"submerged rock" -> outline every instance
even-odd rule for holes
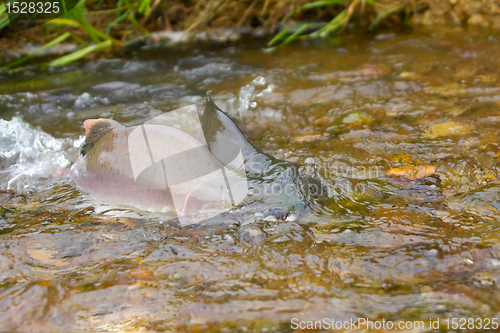
[[[402,177],[410,180],[427,177],[435,173],[436,167],[429,165],[424,165],[420,166],[404,166],[396,168],[391,169],[386,173],[391,176]]]
[[[462,124],[451,121],[443,122],[431,125],[427,128],[426,132],[422,134],[422,138],[427,139],[435,139],[440,137],[453,136],[463,136],[469,134],[474,128],[473,126],[466,124]]]
[[[500,215],[500,181],[493,181],[488,184],[475,190],[450,198],[447,202],[447,206],[453,211],[465,213],[470,213],[484,217],[494,218],[497,219]]]

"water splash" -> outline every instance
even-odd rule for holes
[[[249,84],[242,87],[239,94],[237,102],[235,99],[236,106],[234,109],[234,113],[238,116],[245,116],[250,108],[255,109],[257,106],[257,102],[254,101],[255,98],[264,96],[264,95],[272,92],[275,87],[272,83],[266,86],[267,80],[262,76],[258,76]],[[261,88],[264,87],[264,89]]]
[[[38,180],[50,178],[62,175],[65,168],[69,166],[70,162],[64,152],[72,146],[75,150],[82,142],[77,141],[57,139],[39,129],[34,128],[18,117],[14,117],[9,121],[0,119],[0,175],[2,176],[0,182],[0,188],[7,189],[12,189],[22,192],[32,188]]]

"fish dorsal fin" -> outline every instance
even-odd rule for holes
[[[123,125],[113,120],[100,118],[98,119],[88,119],[84,122],[84,126],[86,135],[86,139],[81,148],[81,153],[84,157],[88,152],[95,144],[97,141],[114,128],[116,128]]]
[[[197,111],[196,105],[191,104],[162,114],[151,119],[145,122],[144,125],[159,125],[171,127],[175,128],[199,140],[202,144],[206,145],[205,138],[201,135],[198,134],[201,133],[201,127],[200,118]]]
[[[205,138],[211,152],[220,160],[224,160],[221,155],[225,154],[223,147],[225,141],[240,147],[244,160],[257,153],[257,151],[250,143],[236,125],[213,101],[208,93],[202,119],[202,127]],[[216,143],[216,145],[212,144],[209,143]]]

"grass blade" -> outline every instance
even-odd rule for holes
[[[285,29],[279,33],[274,37],[271,40],[268,44],[270,46],[271,46],[279,41],[285,37],[292,29],[297,27],[298,26],[293,26],[295,27],[292,27]]]
[[[371,0],[366,0],[366,3],[374,6],[384,7],[387,5],[384,5],[375,1]]]
[[[54,24],[66,26],[77,27],[77,28],[84,29],[84,28],[79,22],[75,20],[65,19],[60,19],[56,18],[48,22],[50,24]]]
[[[84,12],[83,8],[85,8],[84,1],[81,1],[75,8],[68,13],[68,16],[72,18],[76,21],[80,23],[85,31],[86,31],[91,39],[95,44],[99,44],[101,41],[95,31],[97,29],[92,29],[91,27],[86,20],[84,16]]]
[[[47,49],[55,45],[60,43],[72,35],[68,31],[40,48],[32,53],[5,66],[1,68],[0,69],[9,69],[22,63],[23,63],[32,58],[38,53]]]
[[[325,0],[321,1],[318,1],[311,3],[306,4],[299,8],[292,11],[284,17],[286,19],[291,16],[296,14],[299,10],[306,10],[321,7],[327,6],[331,6],[344,2],[348,2],[352,0]]]
[[[126,42],[121,46],[126,47],[133,45],[133,44],[146,39],[150,37],[152,35],[150,34],[146,34],[148,35],[143,35],[130,40]]]
[[[124,19],[128,17],[128,16],[131,12],[131,10],[130,9],[125,12],[125,13],[120,16],[115,20],[113,22],[109,23],[106,29],[106,34],[110,35],[109,34],[112,27],[120,22]]]
[[[10,24],[10,22],[7,16],[5,15],[6,16],[1,16],[0,19],[0,30],[1,30]]]
[[[149,10],[150,10],[151,0],[142,0],[139,2],[138,13],[144,15],[148,14]]]
[[[304,24],[298,29],[290,36],[285,39],[280,45],[280,46],[284,46],[295,40],[295,39],[299,37],[304,30],[307,29],[310,24]]]
[[[64,66],[69,64],[83,57],[92,52],[108,48],[112,45],[111,39],[106,41],[99,44],[90,46],[83,49],[62,57],[54,60],[47,64],[50,67],[55,67]]]
[[[348,11],[344,10],[343,11],[338,14],[338,15],[322,28],[311,34],[311,38],[319,37],[323,38],[327,36],[327,35],[336,31],[340,29],[340,28],[347,20],[347,12]]]
[[[326,0],[324,1],[320,1],[309,3],[305,5],[302,6],[301,9],[306,10],[314,8],[327,6],[331,6],[344,2],[349,2],[349,0]]]
[[[384,18],[400,10],[400,9],[404,7],[401,5],[394,8],[379,14],[369,27],[369,29],[372,29],[378,25]]]
[[[10,24],[10,22],[7,13],[6,14],[5,4],[2,3],[0,6],[0,30],[1,30]]]
[[[297,29],[293,34],[288,37],[280,44],[276,47],[266,49],[265,52],[270,52],[274,51],[277,47],[280,47],[284,46],[290,43],[296,39],[301,35],[303,31],[310,28],[322,27],[326,24],[324,23],[303,23],[305,24],[300,24],[290,28],[284,30],[269,42],[269,45],[273,45],[270,43],[275,43],[279,40],[283,39],[285,35],[291,31],[292,30]],[[276,37],[280,37],[279,39]]]
[[[48,22],[48,23],[65,26],[75,27],[80,29],[86,31],[93,40],[92,35],[98,40],[98,45],[101,41],[99,38],[103,40],[110,40],[116,45],[121,45],[121,42],[100,31],[87,23],[83,18],[84,22],[85,23],[81,24],[78,20],[74,19],[54,19]]]
[[[322,27],[326,24],[324,23],[302,23],[304,24],[299,24],[292,27],[286,29],[282,31],[271,40],[267,45],[271,46],[281,40],[288,34],[292,31],[296,29],[300,30],[300,33],[309,28],[318,28]],[[297,31],[291,35],[297,35]],[[288,41],[287,44],[289,43]]]

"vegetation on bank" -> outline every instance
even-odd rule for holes
[[[20,65],[55,45],[70,41],[78,45],[77,49],[46,64],[53,67],[66,65],[92,53],[133,46],[145,46],[155,44],[168,44],[169,41],[153,33],[166,30],[182,31],[183,36],[189,39],[202,31],[208,35],[217,30],[231,28],[237,33],[244,27],[261,29],[265,32],[274,36],[269,43],[269,52],[299,39],[314,38],[328,38],[345,30],[349,22],[356,21],[368,28],[373,28],[389,17],[391,21],[401,23],[409,18],[415,7],[413,0],[398,0],[378,2],[374,0],[322,0],[318,1],[296,0],[195,0],[189,1],[170,0],[82,0],[66,14],[37,27],[14,34],[10,30],[4,4],[0,5],[0,42],[7,51],[9,41],[29,40],[42,44],[40,48],[1,67],[6,70]]]

